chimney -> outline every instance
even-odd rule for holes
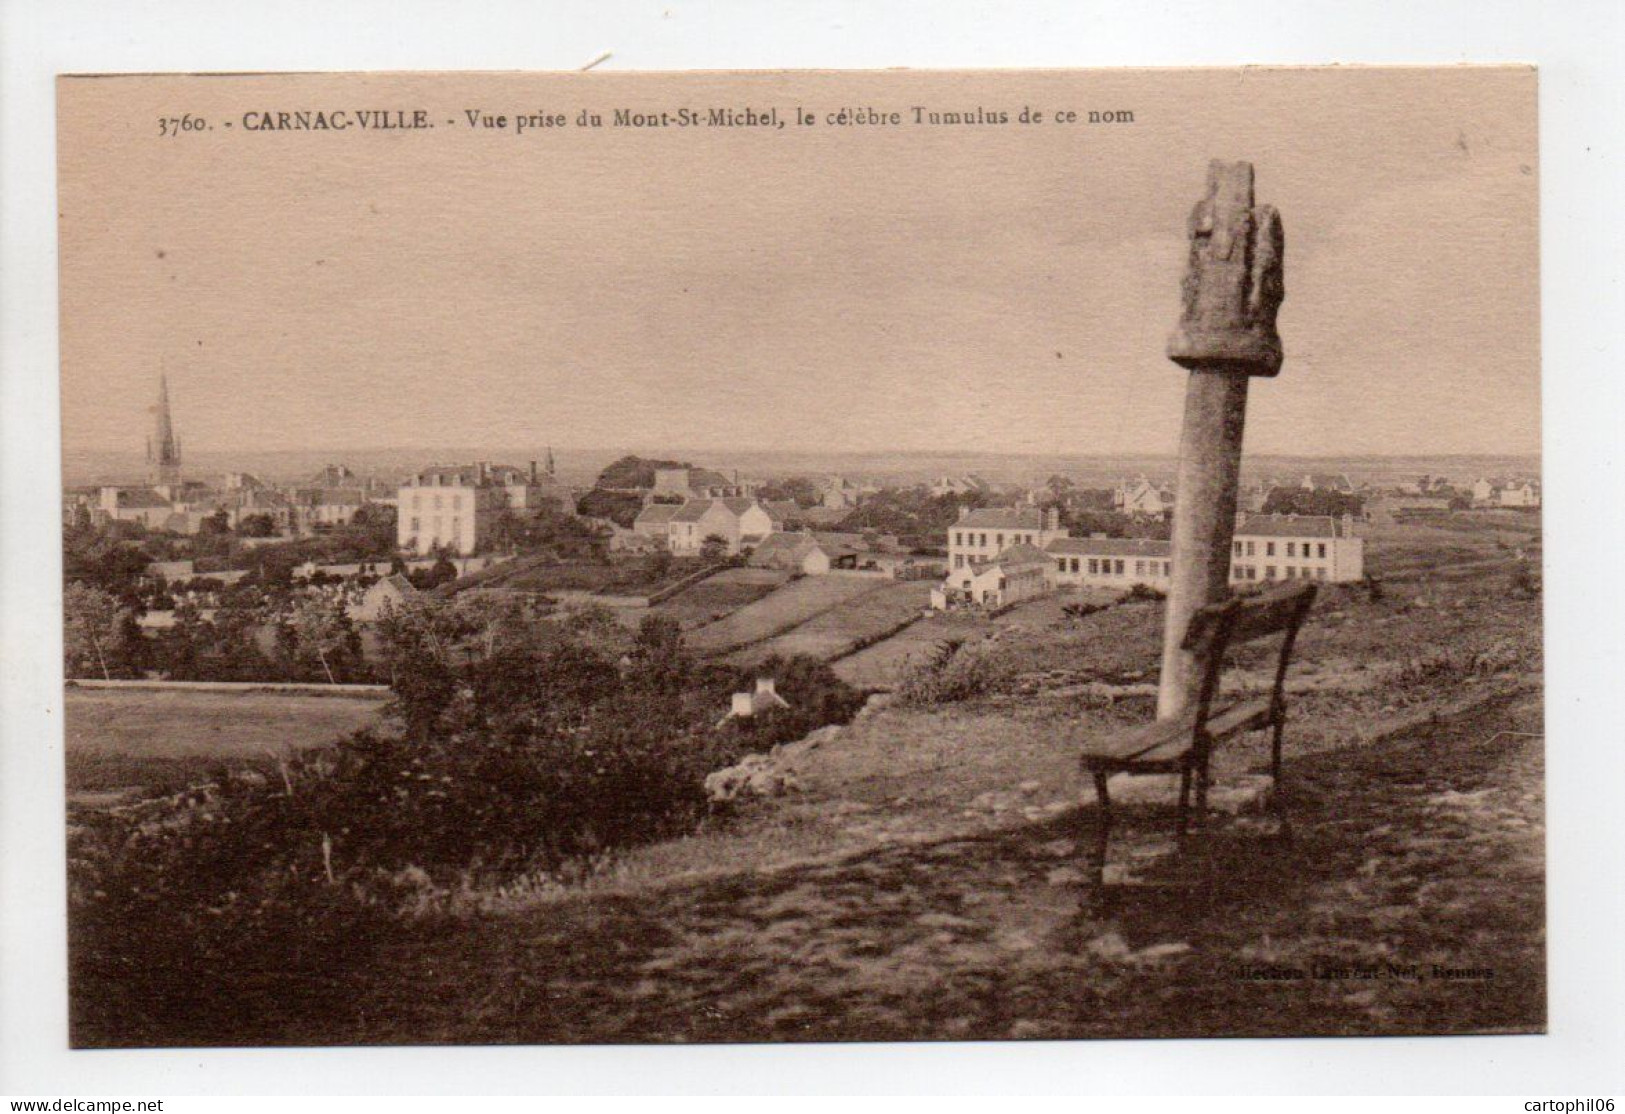
[[[958,512],[957,516],[958,520],[963,520],[969,513],[969,507],[963,504],[958,507]]]
[[[538,483],[538,462],[534,459],[529,462],[529,481],[532,486]]]
[[[732,694],[731,701],[731,715],[741,717],[748,717],[754,715],[754,699],[750,692]]]
[[[1046,531],[1052,532],[1060,529],[1060,513],[1058,508],[1054,507],[1049,507],[1044,514],[1044,527]]]
[[[773,677],[758,677],[755,682],[755,693],[758,695],[767,695],[776,696],[775,681]]]

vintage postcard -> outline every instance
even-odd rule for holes
[[[1546,1029],[1537,95],[1531,67],[1128,71],[78,75],[58,79],[65,691],[71,1041],[75,1047],[831,1041],[1528,1033]]]

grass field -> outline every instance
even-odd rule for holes
[[[886,579],[828,575],[801,578],[714,623],[696,629],[685,639],[690,647],[704,653],[722,653],[758,643],[787,632],[823,613],[866,594],[891,587],[893,582]]]
[[[724,570],[680,592],[652,608],[653,612],[674,618],[687,629],[719,621],[735,611],[762,599],[784,585],[790,574],[777,570],[746,568]]]
[[[1493,512],[1461,512],[1448,516],[1384,526],[1371,525],[1360,530],[1366,540],[1365,563],[1368,574],[1379,577],[1408,577],[1464,565],[1512,563],[1520,549],[1530,561],[1540,561],[1542,525],[1536,514]]]
[[[378,710],[387,698],[286,694],[135,690],[114,691],[70,688],[65,691],[66,774],[70,803],[89,794],[138,787],[166,793],[203,778],[222,763],[232,768],[274,766],[274,756],[332,739],[378,721]]]
[[[751,657],[807,655],[828,660],[837,657],[868,639],[879,637],[920,616],[928,604],[932,586],[928,581],[894,582],[841,603],[787,632],[742,652]]]

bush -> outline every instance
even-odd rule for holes
[[[1162,591],[1144,583],[1135,583],[1120,598],[1119,602],[1152,601],[1161,601],[1166,599],[1166,593]]]
[[[923,707],[968,700],[991,692],[1007,679],[1010,671],[986,648],[969,648],[960,640],[950,640],[939,645],[932,657],[907,671],[898,689],[899,700],[905,705]]]

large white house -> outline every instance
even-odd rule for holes
[[[1041,550],[1056,539],[1066,537],[1060,524],[1058,511],[1025,507],[1007,508],[962,509],[959,518],[948,530],[949,573],[995,559],[1010,547],[1018,545],[1031,546]]]
[[[439,548],[461,555],[473,553],[487,542],[498,516],[513,507],[513,498],[503,475],[484,462],[463,466],[431,466],[414,475],[398,492],[397,540],[401,548],[422,555]]]
[[[948,575],[932,602],[940,608],[957,602],[996,607],[1061,586],[1087,586],[1126,589],[1138,584],[1165,590],[1172,577],[1171,543],[1159,539],[1079,538],[1047,536],[1042,545],[1043,583],[1036,589],[1028,578],[1015,583],[1011,571],[1030,565],[1029,543],[1023,538],[1011,543],[1011,548],[989,557],[950,563]],[[1240,584],[1279,580],[1307,579],[1325,582],[1357,581],[1363,578],[1363,540],[1354,533],[1352,516],[1239,515],[1231,555],[1230,581]],[[963,534],[963,519],[948,531],[951,554],[958,534]]]

